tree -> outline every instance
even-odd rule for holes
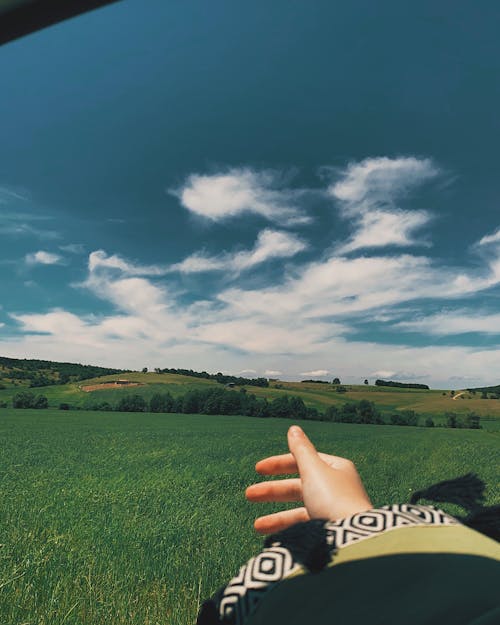
[[[48,408],[48,401],[46,397],[42,395],[35,396],[34,394],[28,391],[21,391],[14,396],[12,400],[13,406],[15,408],[20,408],[24,409],[28,408],[43,409]]]
[[[341,383],[340,379],[337,377],[333,379],[332,384],[333,385],[340,385]]]
[[[458,423],[457,420],[457,416],[455,413],[449,412],[447,413],[446,414],[446,427],[453,428],[457,428]]]
[[[425,421],[425,427],[434,427],[435,425],[433,420],[431,417],[427,417]]]
[[[369,383],[368,379],[365,379],[364,382],[365,385],[368,385]]]
[[[171,412],[173,405],[173,399],[170,393],[167,392],[162,394],[158,393],[154,394],[151,398],[149,404],[149,408],[151,412],[156,413],[166,413]]]
[[[486,391],[482,391],[481,398],[482,399],[488,399],[488,395]]]
[[[121,398],[117,406],[116,410],[120,412],[144,412],[147,406],[146,402],[142,396],[137,394],[135,395],[126,395]]]
[[[148,368],[146,367],[145,366],[142,370],[142,373],[146,373],[148,372]]]

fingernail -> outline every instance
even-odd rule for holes
[[[295,426],[291,426],[289,430],[290,435],[294,437],[298,437],[302,435],[303,433],[302,429],[298,426],[294,425]]]

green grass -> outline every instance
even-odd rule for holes
[[[361,385],[346,385],[347,393],[337,393],[334,386],[313,383],[279,382],[277,389],[275,382],[268,388],[246,386],[247,390],[258,397],[270,400],[283,394],[296,395],[302,398],[307,405],[322,411],[331,404],[340,406],[344,403],[366,399],[373,401],[386,416],[395,411],[414,410],[425,420],[425,416],[432,416],[437,423],[442,423],[446,412],[451,411],[463,415],[472,410],[483,417],[492,417],[482,420],[484,428],[500,430],[500,400],[491,399],[485,400],[466,392],[463,396],[453,400],[448,390],[444,396],[442,390],[407,389]],[[58,407],[60,403],[67,403],[76,408],[90,408],[92,404],[96,404],[106,401],[113,405],[117,403],[124,393],[137,393],[149,400],[154,393],[168,391],[175,396],[181,395],[190,390],[203,389],[219,385],[215,381],[174,374],[164,374],[132,372],[105,376],[76,383],[30,389],[36,394],[42,394],[46,396],[51,407]],[[98,390],[91,392],[83,392],[82,387],[109,381],[124,379],[143,384],[140,386]],[[16,387],[0,390],[0,402],[4,401],[11,405],[12,396],[26,387]]]
[[[15,410],[0,409],[2,452],[0,459],[0,624],[26,625],[192,625],[200,602],[236,573],[240,565],[260,548],[261,540],[252,529],[253,518],[276,507],[251,505],[243,497],[245,487],[255,480],[254,463],[263,456],[284,452],[288,421],[230,417]],[[500,436],[498,432],[330,424],[306,422],[304,427],[320,450],[352,458],[356,462],[375,505],[407,500],[412,490],[474,470],[489,484],[488,499],[491,504],[498,489],[496,465]]]

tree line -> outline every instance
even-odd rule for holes
[[[375,381],[375,385],[380,386],[401,388],[416,389],[420,389],[429,390],[429,386],[425,384],[411,383],[405,383],[378,379]]]
[[[393,412],[383,416],[374,403],[367,400],[345,402],[341,405],[331,405],[322,412],[313,407],[306,406],[301,398],[296,396],[282,395],[271,400],[260,399],[244,390],[234,391],[216,387],[211,389],[187,391],[184,395],[175,397],[169,392],[153,394],[149,400],[138,394],[124,394],[115,405],[105,401],[86,406],[86,409],[104,411],[198,414],[217,415],[239,415],[263,418],[287,418],[297,420],[308,420],[343,423],[386,425],[438,427],[481,429],[480,417],[474,413],[460,415],[450,412],[445,414],[445,422],[439,427],[430,416],[421,424],[421,418],[413,409]],[[13,397],[13,408],[48,408],[48,402],[46,397],[24,390]],[[62,410],[68,410],[72,408],[68,403],[62,403],[58,406]]]
[[[194,371],[191,369],[167,368],[155,368],[155,373],[167,373],[176,374],[199,378],[214,380],[221,384],[234,384],[239,386],[248,385],[246,386],[269,387],[269,382],[267,378],[260,377],[258,378],[248,378],[222,374],[221,371],[215,374],[211,374],[205,371],[200,372]]]
[[[28,380],[30,383],[30,387],[39,387],[57,384],[65,384],[71,381],[77,381],[107,375],[115,374],[124,372],[124,370],[90,365],[84,365],[77,363],[64,363],[33,359],[21,359],[9,358],[0,356],[0,366],[6,370],[0,372],[0,378],[4,378],[23,381]]]

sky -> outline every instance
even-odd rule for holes
[[[497,2],[361,0],[308,2],[285,0],[271,2],[124,0],[0,47],[0,355],[132,368],[176,367],[291,380],[340,378],[347,383],[387,378],[452,389],[500,382],[500,183],[498,168],[500,89],[500,46]]]

